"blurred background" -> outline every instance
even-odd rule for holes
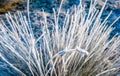
[[[53,9],[51,8],[56,8],[56,10],[59,6],[61,2],[61,0],[30,0],[30,10],[32,13],[31,15],[34,15],[34,11],[38,11],[40,12],[43,8],[44,10],[44,11],[49,13],[53,13]],[[19,10],[23,11],[26,10],[27,0],[0,0],[0,15],[2,15],[9,11],[13,11],[11,12]],[[102,16],[102,20],[103,19],[107,16],[110,11],[114,11],[113,12],[109,19],[108,18],[108,23],[111,24],[116,18],[120,16],[120,0],[108,0],[104,11]],[[80,2],[85,3],[83,4],[87,7],[85,8],[89,8],[90,2],[92,0],[63,0],[63,5],[62,9],[65,11],[70,8],[74,6],[75,5],[79,5]],[[111,34],[111,36],[117,33],[120,35],[120,18],[114,25],[113,27],[115,27],[115,29]],[[106,0],[96,0],[98,4],[97,4],[96,8],[99,9],[102,7],[105,1]],[[1,19],[4,16],[0,16]],[[35,16],[31,16],[33,17]]]

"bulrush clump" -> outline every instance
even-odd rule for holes
[[[7,22],[8,20],[9,25],[8,25],[3,21],[1,21],[0,30],[0,58],[3,60],[20,74],[24,76],[111,76],[115,76],[119,72],[120,66],[120,62],[119,64],[120,59],[119,55],[120,45],[120,36],[115,35],[110,39],[109,40],[110,34],[114,28],[112,28],[112,26],[120,17],[117,18],[112,24],[108,25],[107,22],[112,12],[109,13],[104,20],[101,20],[101,16],[103,11],[105,7],[105,3],[103,6],[100,10],[96,10],[96,2],[91,2],[91,4],[89,8],[89,11],[86,11],[87,7],[86,9],[80,2],[79,6],[76,6],[72,8],[66,12],[64,12],[64,16],[61,21],[61,9],[62,5],[56,12],[53,8],[54,14],[51,15],[52,19],[48,19],[48,18],[43,10],[42,20],[40,21],[40,25],[42,25],[40,31],[40,37],[36,38],[34,36],[34,32],[32,31],[31,24],[30,16],[28,15],[27,17],[22,15],[22,13],[18,12],[19,13],[15,15],[11,15],[10,13],[6,14]],[[2,67],[6,68],[7,67],[1,66]],[[29,10],[28,13],[29,15]]]

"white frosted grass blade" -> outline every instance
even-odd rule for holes
[[[14,69],[20,73],[24,76],[26,76],[21,70],[17,68],[7,60],[1,55],[1,54],[0,52],[0,57],[7,63]]]
[[[29,0],[28,0],[27,11],[28,17],[23,16],[19,11],[16,15],[11,15],[10,13],[6,14],[7,20],[9,25],[8,25],[3,21],[1,21],[0,30],[0,48],[0,53],[1,58],[7,62],[14,69],[20,72],[24,72],[26,76],[28,71],[30,75],[35,76],[89,76],[93,75],[93,76],[113,71],[111,68],[114,68],[115,65],[119,65],[117,63],[120,59],[120,58],[118,58],[114,60],[109,60],[109,58],[117,54],[117,52],[120,48],[118,48],[120,45],[120,37],[116,35],[112,37],[109,41],[109,37],[113,29],[112,26],[120,17],[117,18],[112,24],[108,25],[107,22],[112,12],[109,13],[104,20],[101,20],[101,16],[103,12],[105,7],[107,0],[101,9],[102,10],[98,10],[94,7],[96,7],[96,2],[92,1],[91,2],[88,13],[86,12],[87,8],[85,8],[82,4],[82,3],[78,6],[72,8],[66,12],[64,12],[65,15],[62,20],[60,16],[63,13],[62,8],[62,4],[63,0],[62,1],[59,9],[56,12],[54,8],[53,10],[53,14],[50,16],[54,19],[49,21],[52,23],[50,25],[49,22],[45,12],[44,13],[44,9],[42,13],[42,18],[45,19],[39,22],[42,24],[41,35],[36,39],[34,36],[30,22],[29,7]],[[14,58],[15,59],[22,62],[20,63],[14,62]],[[16,66],[12,64],[19,64],[24,66]],[[61,27],[60,25],[60,20],[62,24],[63,23]],[[50,31],[49,27],[53,28]],[[10,56],[11,60],[7,59]],[[115,70],[119,70],[116,67]],[[7,52],[9,56],[6,55]],[[51,25],[53,26],[48,26]],[[108,61],[109,63],[106,62]]]
[[[96,76],[100,76],[106,73],[118,70],[120,69],[120,67],[116,68],[114,68],[106,70],[96,75]]]

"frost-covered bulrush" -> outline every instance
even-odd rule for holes
[[[120,63],[117,62],[120,60],[120,56],[116,57],[119,53],[120,47],[119,49],[120,43],[120,37],[115,35],[110,39],[109,39],[111,31],[113,30],[112,26],[119,18],[114,21],[111,25],[107,25],[107,20],[109,17],[111,13],[103,20],[100,18],[104,9],[105,5],[101,9],[100,11],[95,9],[95,4],[97,3],[91,2],[91,5],[87,14],[86,9],[81,3],[78,7],[71,8],[73,9],[66,11],[68,12],[64,12],[64,17],[61,17],[61,13],[60,9],[57,11],[54,10],[54,15],[50,15],[54,18],[50,20],[48,20],[44,11],[42,14],[43,20],[40,21],[41,25],[40,33],[41,35],[37,38],[33,36],[35,35],[32,30],[30,22],[29,17],[22,16],[21,12],[14,16],[10,14],[11,13],[6,14],[7,20],[9,24],[7,24],[3,21],[1,21],[0,28],[0,56],[3,60],[20,74],[24,76],[96,76],[101,76],[101,75],[105,76],[109,76],[109,74],[114,75],[119,71],[120,67]]]

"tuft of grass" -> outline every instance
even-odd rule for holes
[[[120,60],[120,57],[116,58],[117,54],[119,54],[120,46],[120,37],[115,35],[110,40],[109,38],[110,34],[113,29],[112,26],[120,17],[117,18],[111,25],[107,25],[107,20],[112,12],[102,21],[101,18],[102,13],[104,9],[105,5],[103,6],[101,10],[97,10],[95,7],[96,3],[92,1],[88,13],[86,12],[86,8],[81,4],[78,6],[71,9],[66,12],[64,12],[64,18],[60,17],[62,11],[60,11],[61,9],[61,5],[58,11],[52,10],[54,11],[53,18],[55,19],[50,21],[51,23],[48,22],[48,18],[47,18],[45,13],[43,10],[43,16],[44,20],[39,22],[42,24],[41,29],[41,35],[39,38],[35,38],[32,29],[30,25],[30,19],[28,19],[19,12],[18,13],[18,14],[13,16],[9,13],[5,15],[9,24],[9,26],[3,21],[1,21],[0,28],[0,58],[1,58],[9,65],[19,73],[24,76],[100,76],[104,76],[115,75],[120,68],[120,63],[117,62]],[[49,29],[50,26],[53,29]]]

